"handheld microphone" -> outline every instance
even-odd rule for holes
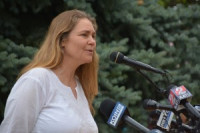
[[[118,63],[122,63],[128,65],[132,67],[134,67],[138,69],[141,69],[157,73],[161,74],[165,74],[165,72],[151,66],[147,64],[137,61],[133,59],[130,59],[122,54],[123,53],[117,52],[113,52],[110,54],[110,58],[113,62]]]
[[[143,105],[144,109],[149,110],[154,110],[158,109],[163,110],[173,111],[174,113],[175,109],[170,105],[162,105],[154,100],[150,99],[145,99],[143,103]]]
[[[171,105],[162,105],[155,101],[150,99],[145,99],[143,103],[143,105],[144,109],[151,110],[161,109],[162,110],[159,116],[159,118],[156,124],[157,126],[163,130],[168,131],[169,131],[170,126],[172,121],[172,119],[174,115],[175,114],[171,111],[175,111],[172,107]]]
[[[125,105],[124,105],[119,102],[115,103],[115,102],[109,99],[107,99],[103,101],[100,106],[99,110],[101,114],[107,121],[107,124],[115,128],[117,128],[118,125],[125,123],[136,129],[141,132],[146,133],[148,133],[150,130],[139,123],[133,119],[128,115],[128,111]]]
[[[183,86],[178,87],[174,85],[170,87],[170,90],[168,99],[170,102],[170,103],[174,108],[174,109],[178,111],[179,110],[185,107],[186,110],[191,114],[197,118],[200,119],[200,114],[197,109],[190,104],[191,98],[192,98],[192,94],[182,85]]]
[[[187,89],[183,86],[178,87],[174,85],[171,85],[169,94],[168,99],[171,105],[177,110],[179,110],[183,108],[183,105],[181,105],[181,102],[185,100],[186,101],[191,101],[192,95]]]
[[[157,128],[157,122],[160,116],[161,112],[161,111],[157,109],[152,111],[151,110],[148,114],[147,124],[148,122],[148,128],[151,129]]]
[[[149,129],[156,128],[157,128],[165,132],[167,131],[166,129],[159,125],[158,120],[159,119],[163,117],[161,117],[162,113],[160,110],[153,110],[155,111],[151,111],[149,115],[148,122],[148,127],[152,127]],[[177,123],[177,121],[173,119],[171,120],[171,124],[168,132],[178,132],[178,128],[180,128],[187,132],[192,132],[194,128],[187,125],[183,123]]]
[[[169,131],[173,116],[174,116],[174,113],[171,111],[166,110],[162,110],[159,118],[157,122],[157,126],[161,127],[161,128],[166,130]]]

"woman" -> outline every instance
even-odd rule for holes
[[[37,133],[97,133],[98,131],[97,126],[92,116],[94,112],[92,104],[94,98],[98,91],[97,79],[98,57],[96,53],[96,43],[95,39],[97,27],[95,19],[82,11],[76,10],[70,10],[62,13],[55,17],[51,23],[49,30],[43,43],[33,59],[22,71],[18,80],[12,89],[7,101],[5,110],[4,119],[0,127],[0,132],[5,133],[30,133],[28,132]]]

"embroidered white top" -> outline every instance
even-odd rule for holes
[[[98,133],[98,129],[89,109],[88,103],[81,85],[77,78],[76,80],[77,86],[76,85],[77,99],[74,96],[70,88],[64,85],[58,78],[51,69],[41,68],[34,68],[21,76],[12,89],[10,94],[7,100],[5,111],[4,118],[0,126],[0,133]]]

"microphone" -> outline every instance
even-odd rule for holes
[[[192,95],[183,85],[178,87],[174,85],[171,85],[170,88],[169,97],[168,95],[168,100],[169,100],[171,105],[173,106],[175,110],[179,110],[185,107],[186,110],[191,114],[197,118],[200,119],[200,114],[197,109],[190,104],[190,103],[192,96]]]
[[[170,105],[162,105],[154,100],[150,99],[145,99],[143,102],[143,108],[147,110],[154,110],[158,109],[162,110],[166,110],[175,112],[175,109]]]
[[[159,118],[157,122],[157,126],[162,127],[160,128],[167,130],[165,131],[169,131],[171,125],[172,119],[174,115],[175,114],[171,111],[166,110],[162,110]]]
[[[118,63],[122,63],[128,65],[132,67],[134,67],[138,69],[141,69],[157,73],[161,74],[165,74],[165,72],[151,66],[147,64],[143,63],[139,61],[133,60],[135,59],[130,59],[122,54],[123,53],[117,52],[113,52],[110,54],[110,58],[113,62]]]
[[[148,126],[146,126],[150,129],[158,128],[157,127],[157,122],[160,116],[161,112],[160,110],[152,110],[154,111],[150,111],[148,114],[148,119],[147,120]]]
[[[158,124],[158,119],[163,118],[161,117],[162,113],[160,110],[153,110],[155,111],[151,111],[149,115],[148,122],[149,127],[153,128],[157,128],[165,132],[167,131],[167,130]],[[194,129],[194,127],[190,127],[190,126],[183,123],[177,123],[177,121],[173,119],[172,120],[170,126],[170,130],[169,128],[168,132],[178,132],[179,129],[177,128],[180,128],[185,131],[188,132],[192,132]]]
[[[127,114],[129,114],[127,109],[125,105],[124,105],[119,102],[115,103],[115,102],[109,99],[105,99],[100,105],[100,106],[99,110],[102,116],[107,120],[107,124],[117,129],[118,125],[123,125],[121,124],[125,123],[136,129],[141,132],[146,133],[148,133],[150,130],[139,123],[133,119]]]
[[[180,102],[187,101],[191,101],[192,95],[187,89],[183,86],[178,87],[174,85],[171,85],[167,88],[171,89],[169,91],[168,99],[170,103],[174,108],[174,109],[179,110],[183,108],[184,108],[184,106],[180,104],[182,103]]]
[[[174,116],[174,113],[171,111],[175,111],[174,110],[171,105],[162,105],[155,101],[150,99],[145,99],[143,103],[143,105],[144,109],[151,110],[161,109],[162,110],[160,116],[159,114],[159,118],[156,124],[158,127],[167,131],[169,131],[169,130],[173,116]]]

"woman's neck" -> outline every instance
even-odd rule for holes
[[[57,68],[53,69],[54,73],[57,75],[61,82],[67,86],[74,87],[75,83],[76,85],[75,80],[75,74],[76,70],[78,67],[79,66],[75,65],[69,61],[68,62],[64,62],[64,60]]]

